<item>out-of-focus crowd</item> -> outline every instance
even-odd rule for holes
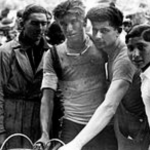
[[[6,6],[1,10],[0,11],[0,45],[11,40],[15,37],[16,37],[18,33],[21,29],[21,27],[20,23],[23,13],[24,10],[23,9],[15,10],[15,11]],[[140,24],[150,24],[150,14],[146,11],[139,9],[139,12],[138,10],[130,13],[130,12],[125,16],[124,17],[123,24],[122,29],[123,27],[123,33],[121,36],[123,39],[127,32],[132,28],[132,26]],[[64,36],[59,26],[53,19],[51,14],[49,10],[48,9],[49,16],[50,14],[49,22],[47,28],[46,35],[47,33],[47,38],[51,45],[52,44],[60,44],[58,43],[64,40]],[[87,32],[91,32],[91,26],[87,26]]]

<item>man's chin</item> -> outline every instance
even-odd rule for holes
[[[142,64],[134,63],[134,64],[138,69],[142,69],[143,67],[143,65]]]
[[[41,40],[42,36],[38,36],[31,38],[34,39],[32,40],[36,42]]]

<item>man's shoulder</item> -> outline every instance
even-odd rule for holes
[[[128,67],[126,68],[133,68],[134,70],[135,67],[130,60],[126,51],[126,49],[123,49],[118,55],[116,58],[116,61],[115,59],[114,63],[116,66],[120,66],[122,68],[123,67],[124,68]]]
[[[127,50],[127,47],[125,43],[121,40],[119,40],[119,46],[117,47],[118,51],[117,49],[118,53],[116,59],[116,60],[121,61],[125,61],[123,60],[129,61]]]
[[[66,42],[64,41],[63,43],[56,45],[55,46],[55,47],[60,48],[64,47],[65,45],[66,47]]]
[[[66,42],[64,42],[58,45],[55,45],[54,47],[59,55],[60,54],[62,53],[62,54],[66,52],[67,50],[66,51],[67,45],[66,47]]]
[[[120,40],[120,44],[118,48],[119,50],[119,52],[115,60],[114,61],[114,68],[120,68],[122,70],[126,70],[126,69],[131,71],[132,72],[133,70],[133,73],[136,69],[137,68],[133,65],[128,56],[127,49],[127,47],[125,43],[121,41]]]
[[[8,42],[7,42],[0,46],[0,53],[6,53],[4,54],[8,53],[8,54],[12,52],[13,49],[21,45],[17,42],[19,41],[13,40]]]

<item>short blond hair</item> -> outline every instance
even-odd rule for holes
[[[82,1],[80,0],[67,0],[63,2],[58,5],[54,8],[53,13],[55,20],[59,20],[63,18],[65,18],[63,17],[71,13],[76,14],[84,18],[85,16],[85,7]]]

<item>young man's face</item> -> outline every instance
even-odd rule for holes
[[[107,21],[103,22],[92,22],[92,33],[94,41],[97,47],[101,49],[101,48],[105,50],[105,48],[107,48],[114,44],[116,40],[119,35],[118,30],[111,26],[109,22]]]
[[[66,16],[59,21],[59,23],[66,38],[70,41],[78,41],[83,37],[84,31],[84,19],[82,17],[78,16],[75,14],[67,14]]]
[[[133,37],[135,38],[130,38],[128,44],[127,42],[128,51],[128,55],[133,64],[138,68],[140,68],[140,69],[146,66],[150,61],[150,42],[148,42],[144,41],[141,37]]]
[[[27,37],[33,41],[35,41],[35,42],[40,40],[44,33],[46,29],[47,25],[47,18],[46,14],[42,13],[33,13],[29,16],[28,20],[25,21],[24,26],[24,32]]]

